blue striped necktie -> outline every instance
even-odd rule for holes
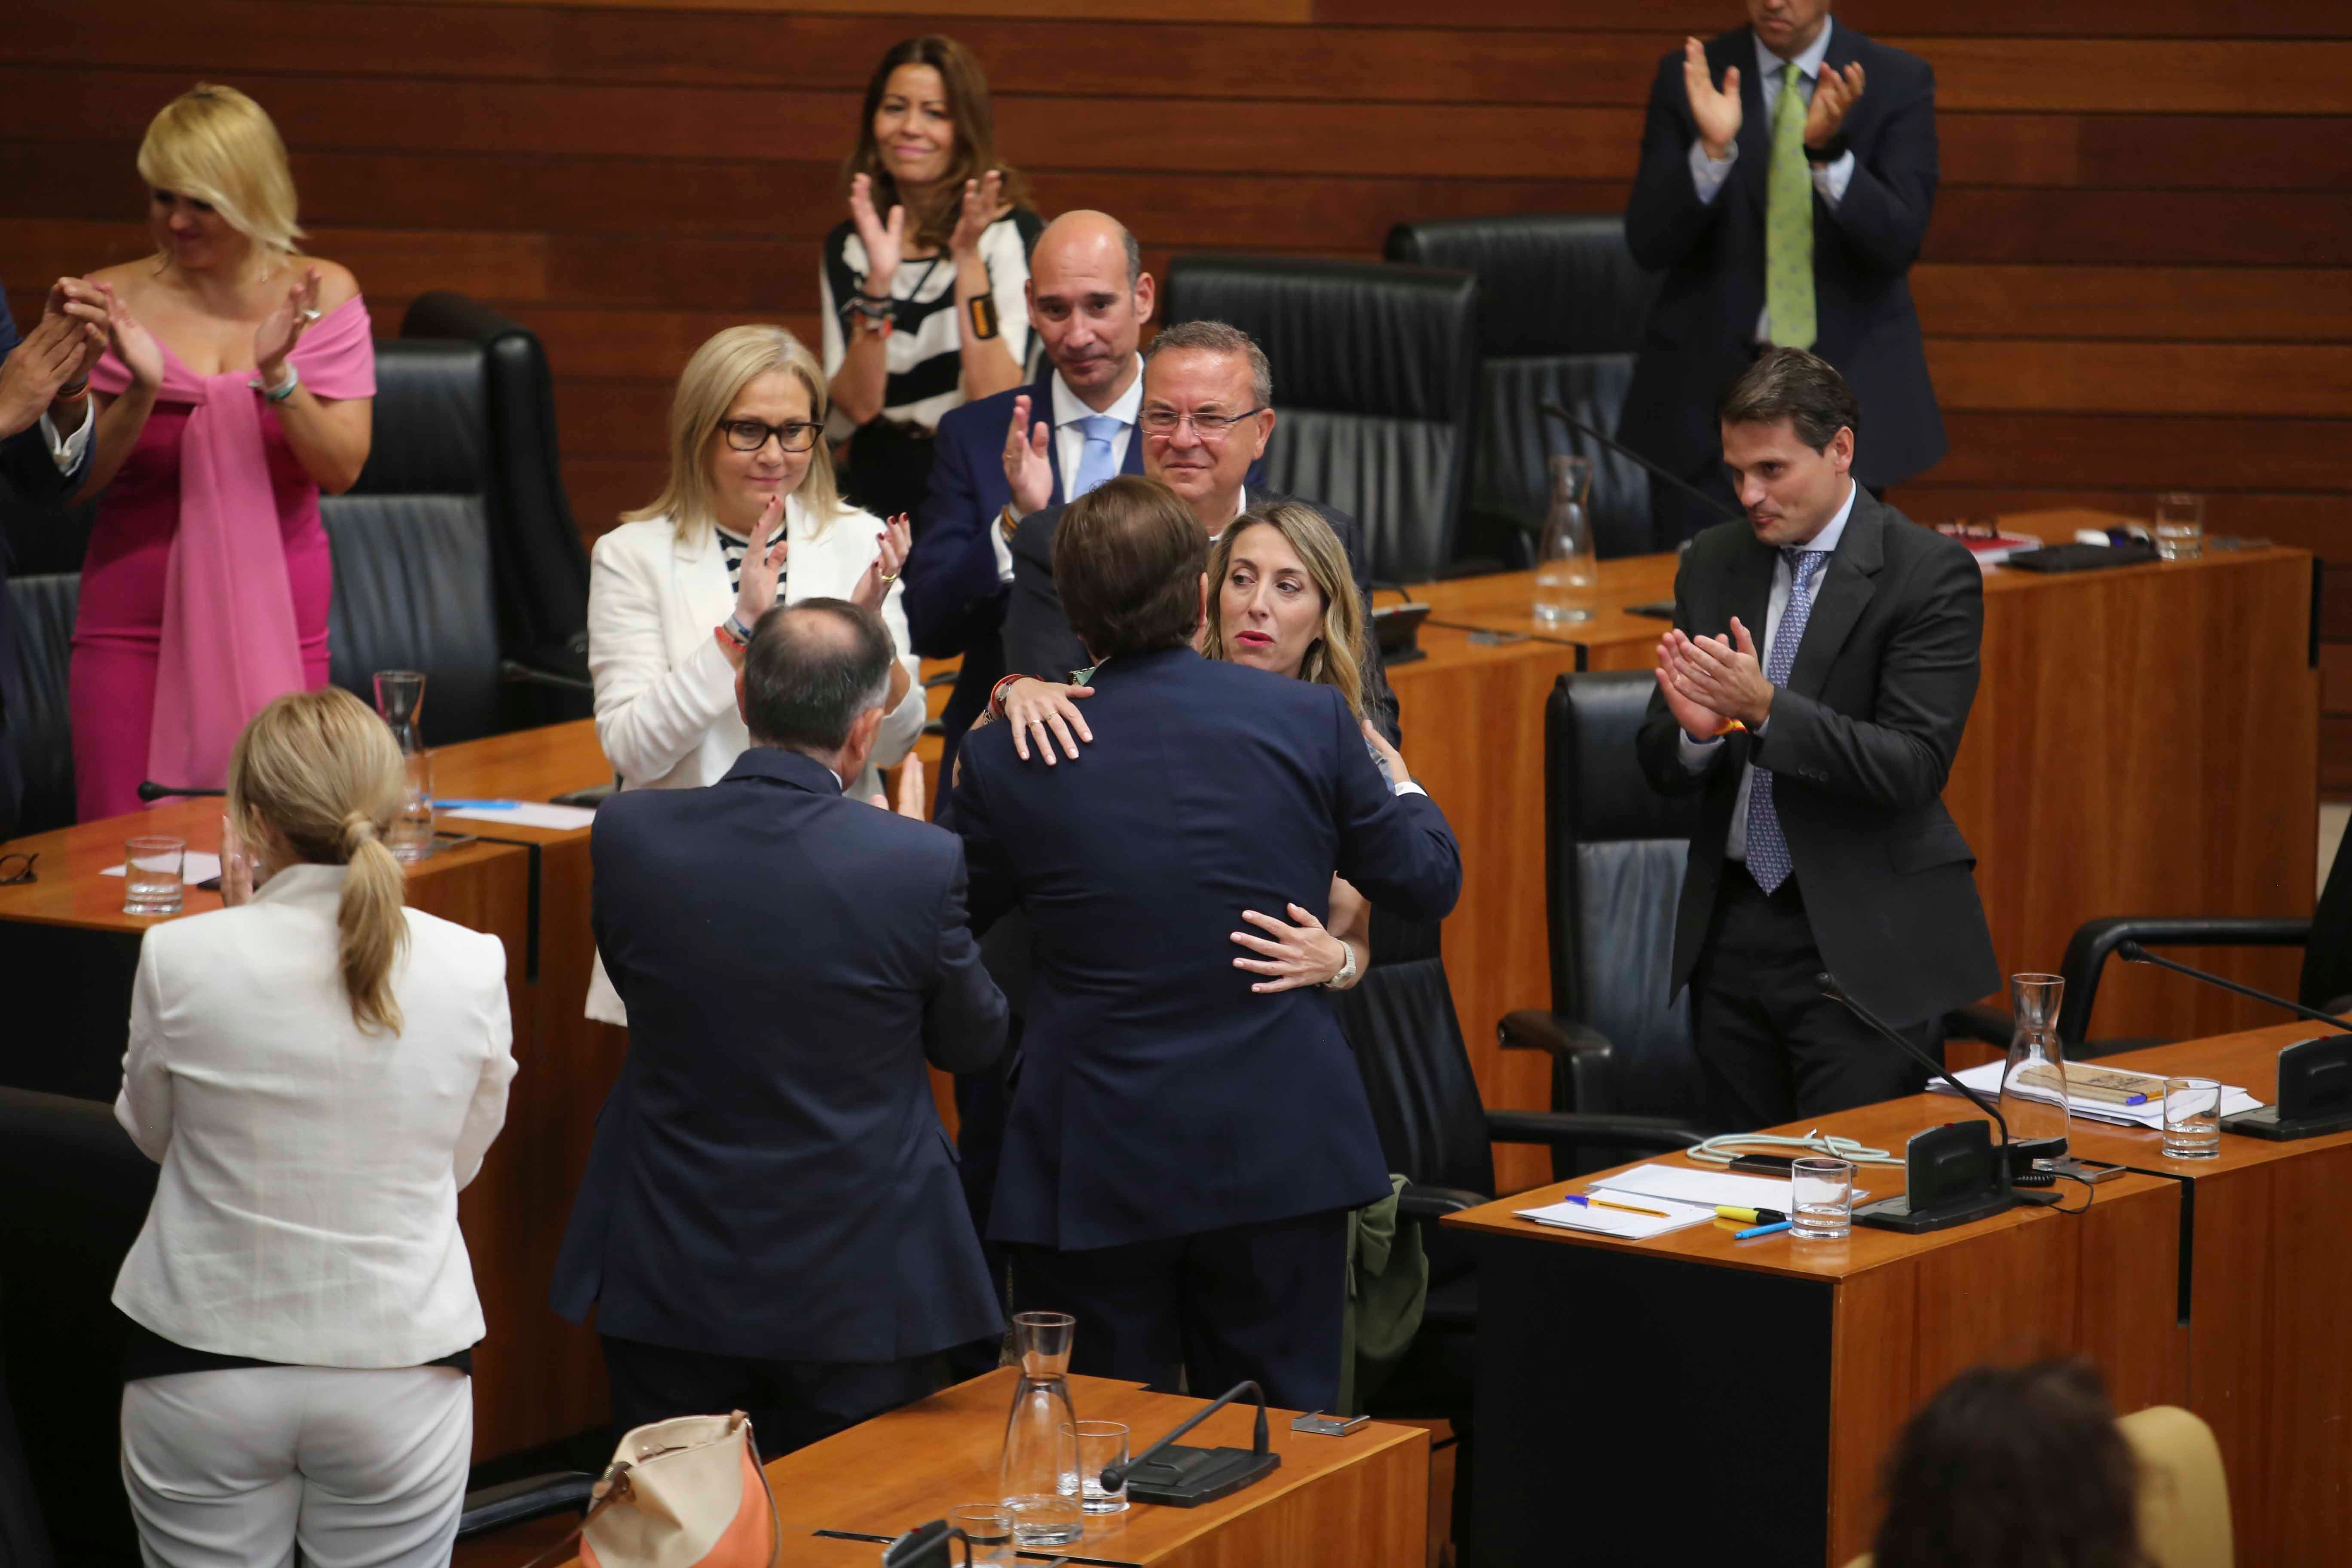
[[[1774,891],[1793,871],[1790,852],[1779,821],[1773,797],[1774,773],[1767,767],[1754,770],[1748,803],[1745,859],[1750,876],[1767,895]],[[1790,598],[1766,658],[1763,673],[1775,688],[1787,688],[1796,653],[1812,608],[1818,575],[1830,558],[1830,552],[1784,548],[1781,552],[1789,563],[1791,578]]]

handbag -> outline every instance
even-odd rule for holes
[[[740,1410],[727,1415],[684,1416],[640,1426],[625,1434],[593,1491],[593,1502],[578,1529],[527,1567],[535,1568],[556,1562],[576,1538],[583,1568],[778,1568],[782,1561],[782,1528],[770,1485],[758,1458],[750,1418]]]

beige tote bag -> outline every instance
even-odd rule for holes
[[[781,1524],[766,1477],[758,1462],[750,1419],[740,1410],[728,1415],[685,1416],[637,1427],[625,1436],[594,1490],[595,1500],[577,1533],[583,1568],[776,1568],[782,1559]],[[559,1561],[569,1540],[530,1566]]]

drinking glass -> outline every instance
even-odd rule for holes
[[[2218,1081],[2200,1078],[2176,1078],[2165,1079],[2163,1108],[2163,1152],[2167,1158],[2190,1160],[2217,1158],[2221,1142],[2220,1109],[2222,1089]]]
[[[2157,497],[2152,537],[2159,560],[2196,560],[2201,558],[2204,531],[2205,500],[2201,495],[2185,491],[2159,493]]]
[[[1084,1513],[1107,1514],[1128,1510],[1124,1477],[1117,1489],[1105,1490],[1100,1475],[1107,1467],[1127,1467],[1130,1432],[1124,1424],[1103,1421],[1080,1421],[1063,1432],[1075,1445],[1078,1467],[1075,1478]]]
[[[122,912],[136,915],[165,915],[180,913],[184,905],[183,872],[186,841],[176,837],[143,836],[126,839],[125,869],[126,899]]]
[[[386,842],[394,856],[404,862],[420,861],[431,854],[435,829],[430,753],[422,742],[419,721],[426,681],[425,673],[408,670],[377,670],[373,677],[377,710],[393,732],[403,756],[404,776],[402,803]]]
[[[1791,1234],[1798,1238],[1822,1240],[1845,1238],[1850,1232],[1854,1166],[1848,1161],[1825,1157],[1801,1157],[1792,1163]]]
[[[1591,458],[1564,455],[1550,458],[1551,496],[1544,530],[1538,543],[1533,618],[1547,626],[1589,621],[1594,616],[1597,594],[1597,566],[1589,501],[1593,468]]]
[[[948,1522],[963,1532],[971,1547],[970,1562],[973,1568],[1013,1568],[1015,1559],[1013,1514],[1001,1503],[964,1505],[950,1511]]]

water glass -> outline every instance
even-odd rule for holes
[[[1067,1545],[1082,1539],[1085,1515],[1077,1496],[1026,1494],[1008,1499],[1002,1506],[1012,1519],[1014,1541],[1020,1548]]]
[[[962,1531],[971,1546],[970,1562],[973,1568],[1012,1568],[1015,1561],[1013,1513],[1001,1503],[963,1505],[950,1511],[947,1519],[950,1526]]]
[[[2217,1158],[2221,1142],[2220,1112],[2222,1087],[2215,1080],[2199,1078],[2175,1078],[2165,1079],[2163,1107],[2163,1152],[2167,1158],[2190,1160]]]
[[[143,836],[126,839],[125,868],[126,900],[122,912],[136,915],[168,915],[181,912],[184,906],[183,871],[186,847],[184,839],[171,837]]]
[[[2157,495],[2153,539],[2159,560],[2196,560],[2201,558],[2204,531],[2205,500],[2201,495],[2189,492],[2166,492]]]
[[[430,752],[420,752],[403,757],[404,779],[401,805],[391,825],[385,843],[396,858],[406,864],[425,860],[433,852],[436,825]]]
[[[1101,1481],[1102,1470],[1114,1466],[1124,1469],[1128,1462],[1130,1432],[1126,1425],[1105,1421],[1081,1421],[1062,1429],[1074,1442],[1078,1468],[1075,1477],[1066,1478],[1065,1496],[1072,1490],[1072,1482],[1082,1500],[1083,1511],[1088,1514],[1109,1514],[1128,1510],[1124,1476],[1117,1489],[1107,1491]]]
[[[1791,1172],[1792,1197],[1790,1215],[1792,1235],[1801,1239],[1826,1240],[1845,1238],[1850,1233],[1854,1167],[1849,1161],[1824,1157],[1804,1157],[1794,1160]]]

